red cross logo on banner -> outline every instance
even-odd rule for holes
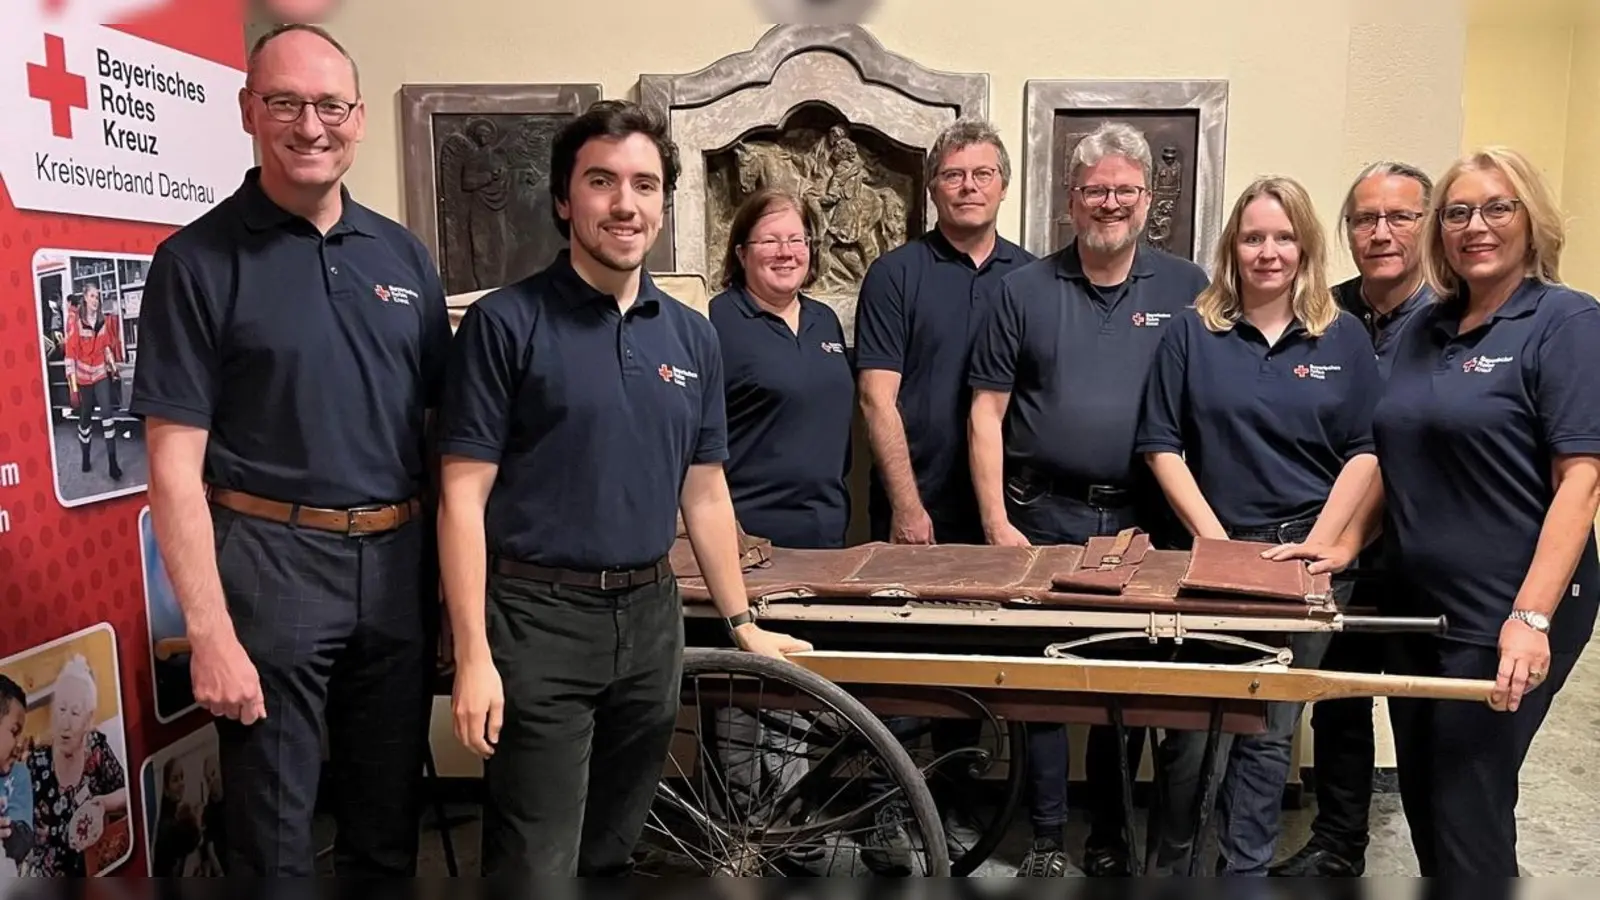
[[[45,101],[50,105],[52,132],[57,137],[70,139],[73,135],[71,112],[73,108],[89,109],[86,78],[67,71],[64,40],[57,35],[45,34],[45,65],[27,63],[29,97]]]

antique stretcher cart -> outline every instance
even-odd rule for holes
[[[1206,734],[1201,790],[1188,841],[1203,834],[1218,785],[1220,735],[1261,733],[1269,701],[1405,695],[1485,701],[1493,682],[1359,675],[1292,668],[1291,637],[1322,632],[1444,632],[1443,619],[1385,618],[1339,609],[1326,576],[1310,577],[1302,564],[1261,560],[1262,544],[1202,540],[1190,551],[1153,550],[1144,535],[1128,532],[1078,545],[1025,548],[869,544],[840,550],[789,550],[744,536],[746,593],[766,626],[812,641],[816,649],[782,662],[733,651],[687,542],[680,539],[672,560],[685,600],[686,654],[679,736],[646,830],[645,870],[726,874],[849,874],[885,810],[892,810],[919,851],[913,863],[929,876],[969,874],[993,852],[1025,797],[1025,721],[1111,726],[1124,752],[1129,730],[1146,727]],[[1122,752],[1121,793],[1136,873],[1154,862],[1154,840],[1141,855],[1131,825],[1135,776]],[[953,811],[969,826],[947,841],[945,824]]]
[[[1024,798],[1027,722],[1108,725],[1125,749],[1128,730],[1145,727],[1205,733],[1205,761],[1189,841],[1203,834],[1217,787],[1214,762],[1221,735],[1263,732],[1268,701],[1416,695],[1483,703],[1493,682],[1339,673],[1292,668],[1291,637],[1322,632],[1444,632],[1443,619],[1376,617],[1338,608],[1326,578],[1310,578],[1298,563],[1262,563],[1259,544],[1199,541],[1191,552],[1152,550],[1141,534],[1090,542],[1030,549],[953,545],[922,547],[875,544],[825,551],[783,549],[744,536],[746,593],[767,626],[811,640],[817,649],[780,661],[733,650],[685,539],[673,549],[672,561],[684,598],[686,640],[679,737],[662,777],[640,851],[642,874],[853,874],[864,839],[893,811],[919,850],[913,863],[927,876],[970,874],[994,851]],[[158,640],[154,653],[162,659],[189,653],[187,638]],[[1121,797],[1131,814],[1134,776],[1122,752]],[[943,824],[953,810],[971,825],[951,844]],[[446,816],[434,800],[451,875],[456,869]],[[965,788],[984,781],[997,789],[963,810]],[[1141,869],[1153,860],[1153,847],[1132,861]]]

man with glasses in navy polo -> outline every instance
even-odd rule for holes
[[[973,339],[999,293],[1002,278],[1035,257],[998,234],[996,222],[1012,177],[1009,154],[991,123],[962,118],[944,130],[926,155],[925,178],[938,217],[933,229],[878,258],[867,271],[859,295],[855,330],[858,395],[874,460],[869,487],[868,508],[871,540],[911,544],[984,544],[984,539],[969,472],[966,420],[971,395],[965,376]],[[876,828],[866,836],[863,862],[879,875],[909,874],[911,840],[891,806],[885,805]],[[931,725],[934,743],[941,753],[974,745],[979,739],[978,723],[936,719]],[[957,854],[980,838],[955,803],[945,802],[947,833]],[[911,719],[890,720],[891,729],[921,727]]]
[[[1151,203],[1152,157],[1145,138],[1134,127],[1115,122],[1105,124],[1077,143],[1069,163],[1074,241],[1059,251],[1006,277],[1000,301],[973,351],[970,378],[973,481],[986,541],[1001,546],[1077,544],[1137,525],[1158,541],[1173,529],[1159,488],[1132,452],[1146,377],[1165,326],[1205,288],[1208,279],[1200,266],[1144,243],[1145,228]],[[1035,722],[1028,727],[1034,844],[1019,874],[1060,875],[1068,870],[1063,831],[1067,818],[1068,751],[1065,725]],[[1092,827],[1084,852],[1085,871],[1093,876],[1130,873],[1115,730],[1099,727],[1091,730],[1087,755]],[[1146,730],[1129,731],[1129,768],[1138,770]]]
[[[139,361],[130,410],[148,420],[151,515],[162,555],[185,619],[195,700],[216,718],[226,806],[224,864],[229,875],[308,876],[316,853],[312,832],[326,723],[337,829],[332,862],[339,875],[409,876],[414,874],[438,615],[437,572],[428,516],[427,419],[439,398],[450,332],[443,289],[427,251],[406,229],[355,202],[341,185],[363,133],[365,114],[355,64],[325,30],[294,24],[274,30],[255,44],[239,101],[262,161],[233,196],[161,244],[152,261],[143,301]]]

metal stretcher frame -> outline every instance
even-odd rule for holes
[[[1359,675],[1290,668],[1292,654],[1284,644],[1294,634],[1347,631],[1444,633],[1444,619],[1351,615],[1334,604],[1327,582],[1313,583],[1301,599],[1184,589],[1191,558],[1185,551],[1150,551],[1119,592],[1061,590],[1059,573],[1081,567],[1086,548],[1075,545],[1028,549],[972,546],[918,547],[871,544],[834,552],[762,548],[745,572],[747,598],[766,624],[812,641],[817,650],[792,656],[791,661],[835,683],[879,716],[971,717],[972,708],[952,699],[956,690],[1009,721],[1111,725],[1118,740],[1127,845],[1138,875],[1155,861],[1155,840],[1139,855],[1132,825],[1134,776],[1127,763],[1128,728],[1147,727],[1206,732],[1199,803],[1191,820],[1189,873],[1198,871],[1199,847],[1221,779],[1215,763],[1222,735],[1264,732],[1268,702],[1404,695],[1484,702],[1493,690],[1493,682]],[[1229,664],[1140,659],[1088,659],[1081,655],[1129,641],[1148,645],[1196,643],[1257,656]],[[706,626],[718,617],[692,558],[680,540],[674,562],[684,600],[689,639],[726,647]]]

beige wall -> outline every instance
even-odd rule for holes
[[[998,0],[976,5],[964,0],[882,0],[868,26],[888,48],[934,68],[991,74],[990,112],[1017,158],[1021,156],[1023,84],[1028,78],[1226,78],[1232,82],[1225,185],[1229,201],[1250,178],[1265,172],[1289,173],[1304,180],[1330,224],[1350,172],[1376,156],[1401,155],[1431,167],[1441,166],[1457,152],[1460,134],[1464,16],[1453,0],[1417,4],[1364,0],[1297,3],[1292,17],[1274,0],[1227,0],[1192,4],[1173,0],[1130,0],[1113,16],[1101,0]],[[752,45],[767,28],[750,0],[615,0],[608,4],[527,2],[523,0],[347,0],[331,26],[360,62],[369,108],[368,137],[349,183],[361,200],[397,218],[402,215],[396,92],[403,83],[597,81],[609,98],[631,95],[639,73],[687,73]],[[1022,198],[1014,194],[1002,212],[1001,229],[1017,238]]]
[[[1562,279],[1580,290],[1600,295],[1600,142],[1600,121],[1595,98],[1600,95],[1600,4],[1585,0],[1472,0],[1467,9],[1467,45],[1463,101],[1463,151],[1489,144],[1505,144],[1522,150],[1544,171],[1558,197],[1568,224],[1568,244],[1562,260]]]
[[[1562,275],[1569,283],[1591,294],[1600,295],[1600,22],[1576,26],[1573,33],[1567,116],[1567,134],[1565,168],[1567,175],[1562,185],[1561,202],[1569,223],[1568,248],[1563,254]]]

